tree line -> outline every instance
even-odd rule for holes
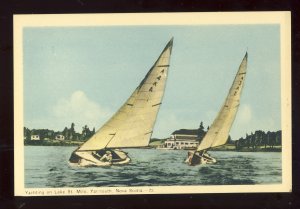
[[[250,135],[246,134],[246,137],[242,137],[237,140],[232,140],[231,136],[229,135],[227,140],[227,144],[234,144],[237,150],[240,150],[244,148],[251,148],[255,150],[262,147],[266,149],[266,148],[270,148],[273,149],[275,145],[276,146],[281,146],[282,144],[282,132],[281,130],[274,132],[269,131],[265,132],[261,130],[258,130],[253,133],[252,131]],[[206,132],[204,129],[203,123],[201,120],[199,127],[199,134],[198,134],[200,141],[201,141],[209,129],[210,127],[208,126]]]
[[[270,132],[271,131],[266,132],[259,130],[252,133],[249,136],[247,133],[245,138],[241,138],[235,141],[235,145],[237,150],[240,150],[244,148],[244,147],[248,148],[252,148],[254,150],[262,147],[266,149],[266,148],[270,148],[273,149],[275,145],[276,146],[281,146],[282,144],[282,131]]]
[[[56,136],[60,135],[64,136],[64,140],[83,141],[84,141],[91,137],[95,132],[95,128],[94,127],[91,131],[90,129],[87,125],[83,126],[82,129],[81,133],[76,132],[75,129],[75,125],[73,122],[70,127],[71,128],[66,127],[62,130],[64,131],[57,131],[46,129],[34,129],[30,130],[29,128],[24,127],[24,140],[27,141],[31,140],[31,136],[34,135],[38,135],[41,141],[42,140],[53,140],[57,137]]]

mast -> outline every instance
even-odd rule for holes
[[[217,116],[208,131],[199,145],[197,151],[205,150],[209,148],[214,147],[220,146],[226,143],[229,135],[229,132],[236,116],[239,107],[242,90],[244,85],[247,67],[247,62],[248,56],[247,51],[240,65],[237,73],[224,103],[221,108]]]
[[[97,150],[105,148],[132,147],[142,147],[148,145],[153,131],[153,127],[163,98],[170,63],[170,59],[173,43],[173,37],[168,43],[160,55],[155,63],[148,72],[145,77],[138,86],[129,98],[111,118],[87,141],[76,150],[78,151]]]

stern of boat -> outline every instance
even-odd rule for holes
[[[198,152],[194,151],[190,151],[189,150],[187,159],[185,161],[188,165],[193,166],[204,164],[213,164],[217,162],[217,160],[209,155],[207,152],[201,154]]]

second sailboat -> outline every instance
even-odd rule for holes
[[[236,116],[240,103],[241,94],[245,81],[246,72],[247,68],[247,64],[248,54],[246,53],[240,65],[232,85],[226,98],[224,103],[221,108],[221,109],[204,137],[200,143],[196,150],[188,152],[188,157],[185,162],[192,166],[202,164],[209,164],[216,163],[216,159],[210,156],[207,151],[211,148],[216,147],[223,145],[227,142],[229,136],[229,132]]]

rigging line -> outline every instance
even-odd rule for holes
[[[112,134],[114,135],[110,134],[108,135],[112,135],[112,137],[105,146],[104,148],[106,148],[110,142],[116,135],[116,133]]]

